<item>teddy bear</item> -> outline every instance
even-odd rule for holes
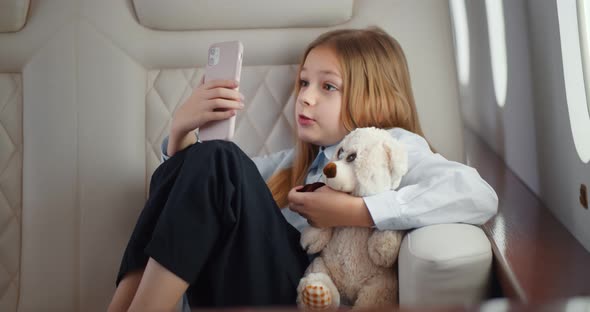
[[[396,262],[404,231],[382,231],[374,228],[352,227],[317,228],[309,226],[302,233],[300,244],[310,254],[321,253],[313,259],[299,283],[297,290],[297,303],[300,308],[314,310],[337,308],[341,303],[352,304],[354,308],[393,306],[397,305],[397,269],[392,265]],[[397,188],[408,167],[407,152],[403,144],[392,137],[385,129],[371,128],[358,128],[347,134],[337,148],[337,152],[323,169],[324,175],[322,182],[334,190],[345,192],[358,197],[368,196]],[[307,191],[311,191],[322,184],[308,185]]]

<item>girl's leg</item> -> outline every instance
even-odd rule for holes
[[[128,311],[173,311],[189,284],[162,266],[154,259],[150,258],[147,265],[139,286]]]
[[[182,163],[175,160],[163,164],[154,172],[150,186],[150,195],[139,217],[124,254],[116,282],[116,289],[108,309],[109,312],[127,311],[129,308],[135,296],[147,266],[149,256],[144,253],[145,246],[149,243],[154,229],[163,209],[163,205],[167,200],[168,194],[173,186],[175,177],[178,173],[181,167]]]
[[[129,272],[146,266],[149,257],[168,270],[170,274],[150,274],[150,279],[164,280],[172,283],[174,290],[169,294],[175,303],[186,288],[191,305],[209,306],[288,305],[295,305],[296,286],[308,263],[307,257],[299,244],[299,232],[287,223],[274,201],[263,179],[252,162],[235,144],[228,142],[210,141],[196,144],[178,153],[159,167],[154,174],[150,188],[150,196],[134,230],[122,261],[118,282]],[[157,281],[149,282],[145,276],[146,282],[141,282],[138,291],[138,304],[149,303],[140,298],[153,301],[162,300],[164,287]],[[149,293],[152,286],[158,287],[157,296],[143,295],[144,290]]]
[[[139,271],[130,272],[123,278],[116,289],[115,293],[107,310],[109,312],[120,312],[127,311],[134,297],[143,275],[143,270],[137,270]]]
[[[207,254],[206,260],[198,265],[199,258],[195,257],[189,269],[181,270],[194,276],[186,293],[192,307],[253,306],[295,306],[298,283],[309,263],[308,257],[300,245],[300,233],[286,221],[256,167],[249,157],[232,142],[210,141],[195,146],[189,153],[186,169],[190,172],[199,172],[198,176],[208,176],[207,181],[191,183],[191,194],[197,193],[197,197],[190,202],[197,204],[190,211],[192,216],[185,219],[197,221],[191,227],[191,249],[200,255]],[[166,263],[166,257],[162,257],[163,263],[156,258],[162,264]],[[216,242],[208,248],[205,248],[210,242]],[[166,212],[161,216],[166,220]]]

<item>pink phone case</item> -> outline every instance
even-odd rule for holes
[[[226,42],[222,42],[211,45],[208,51],[208,61],[205,76],[205,82],[218,79],[234,79],[239,81],[241,72],[242,62],[243,46],[240,41],[230,41]],[[211,122],[204,125],[199,129],[199,139],[202,141],[219,139],[224,140],[232,140],[234,135],[235,123],[236,116],[235,115],[225,120]]]

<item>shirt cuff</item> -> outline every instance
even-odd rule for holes
[[[375,224],[376,228],[380,230],[387,230],[395,226],[395,219],[399,218],[401,214],[401,205],[396,199],[397,191],[391,190],[374,195],[365,197],[363,199]]]

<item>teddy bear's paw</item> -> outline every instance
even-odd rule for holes
[[[397,258],[403,236],[403,231],[376,231],[370,236],[368,243],[368,250],[370,259],[378,266],[387,267],[391,267]]]
[[[301,246],[306,250],[308,254],[314,254],[320,252],[327,244],[331,238],[332,230],[328,228],[324,229],[316,228],[311,226],[306,228],[305,228],[301,236],[300,241]]]
[[[300,308],[311,310],[319,310],[334,309],[338,307],[340,302],[339,294],[335,286],[331,280],[330,277],[323,273],[312,273],[301,280],[298,289],[298,295],[297,302]]]

